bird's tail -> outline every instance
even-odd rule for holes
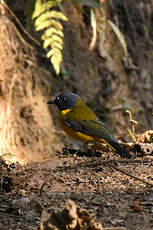
[[[113,150],[119,155],[123,158],[127,158],[128,159],[132,158],[132,156],[131,153],[130,155],[128,151],[121,147],[118,141],[116,140],[108,140],[106,141],[105,139],[105,143]]]

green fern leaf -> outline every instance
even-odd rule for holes
[[[49,11],[44,13],[37,18],[35,22],[35,26],[37,26],[42,23],[51,18],[60,19],[64,21],[67,21],[67,18],[63,13],[55,11],[51,10],[53,11]]]
[[[62,45],[63,44],[63,40],[59,35],[58,37],[55,33],[52,37],[51,35],[51,43],[57,42],[61,44]]]
[[[60,30],[55,29],[54,27],[49,27],[51,28],[46,29],[44,33],[41,37],[42,40],[44,40],[48,37],[53,36],[51,35],[56,34],[62,37],[64,37],[64,33]]]
[[[57,74],[59,74],[60,70],[60,64],[62,60],[62,56],[60,52],[59,54],[57,53],[51,57],[51,61],[54,67]]]
[[[44,40],[43,47],[45,49],[49,46],[51,45],[52,41],[51,42],[51,37],[47,38]]]
[[[110,25],[116,34],[121,44],[124,51],[126,57],[128,57],[128,51],[127,46],[123,33],[121,33],[120,29],[110,20],[108,20],[109,25]]]
[[[43,48],[47,48],[50,44],[52,46],[53,45],[55,41],[62,45],[63,45],[63,41],[59,36],[55,35],[52,35],[54,36],[45,39],[44,41]]]
[[[62,23],[60,23],[55,20],[48,20],[46,21],[45,21],[36,27],[36,31],[39,31],[49,27],[53,27],[57,29],[58,30],[63,30],[63,26],[60,24]]]
[[[50,50],[47,54],[47,58],[49,58],[56,54],[60,54],[61,53],[59,49],[58,48],[54,48]]]
[[[42,0],[36,0],[35,7],[34,11],[32,15],[32,19],[34,19],[38,17],[43,13],[46,11],[47,11],[54,6],[55,6],[60,3],[61,3],[62,0],[50,1],[48,1],[44,3],[43,2]]]
[[[44,42],[43,43],[43,48],[45,48],[45,49],[50,47],[51,50],[47,53],[47,58],[50,58],[50,60],[57,74],[59,74],[60,70],[60,65],[62,61],[63,57],[62,58],[63,40],[64,35],[63,31],[63,27],[60,21],[58,20],[67,21],[67,17],[61,12],[49,9],[55,6],[61,2],[63,0],[45,0],[45,2],[42,0],[36,0],[35,9],[33,13],[32,18],[35,19],[35,27],[36,31],[39,31],[44,30],[44,32],[41,37],[41,38]]]
[[[51,48],[56,48],[60,50],[64,49],[63,48],[63,44],[61,44],[55,41],[51,46],[53,47]]]

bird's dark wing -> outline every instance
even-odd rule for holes
[[[101,122],[97,120],[78,120],[80,121],[74,120],[65,119],[63,120],[65,125],[75,130],[91,136],[97,138],[109,138],[107,137],[114,138],[116,140],[111,133],[107,126],[106,126]]]
[[[104,139],[109,146],[114,150],[122,157],[126,158],[130,158],[132,157],[126,150],[122,148],[117,140],[111,133],[107,126],[102,123],[101,121],[97,120],[74,120],[64,119],[63,121],[65,125],[79,132],[81,132],[88,135],[93,137],[96,139]]]

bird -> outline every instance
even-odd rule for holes
[[[57,95],[53,101],[50,101],[46,104],[55,104],[58,108],[60,112],[59,115],[59,121],[61,126],[64,131],[74,139],[78,140],[85,143],[87,142],[96,143],[104,143],[108,146],[116,153],[122,158],[126,158],[128,159],[132,158],[132,156],[126,149],[122,148],[118,141],[113,135],[109,129],[96,115],[83,101],[79,95],[69,92],[67,93],[63,93],[59,95]]]

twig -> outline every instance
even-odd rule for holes
[[[95,46],[97,38],[97,25],[95,13],[93,9],[89,10],[91,11],[91,24],[93,32],[93,34],[91,42],[89,48],[90,51],[93,50],[93,49]]]
[[[135,179],[139,181],[152,187],[153,187],[153,183],[146,181],[131,174],[127,172],[126,172],[123,170],[111,164],[108,164],[108,166],[116,170],[117,171],[118,171],[128,176],[130,176],[130,177]]]
[[[132,133],[131,130],[127,129],[127,130],[134,141],[135,143],[136,139],[135,128],[136,123],[137,124],[139,123],[132,118],[132,114],[130,110],[126,110],[126,113],[128,113],[130,118],[130,121],[132,125]]]
[[[43,189],[47,181],[47,178],[42,185],[40,189],[39,195],[41,196],[42,194]]]
[[[17,219],[21,219],[22,218],[23,220],[23,216],[22,215],[18,216],[20,215],[15,215],[4,212],[6,211],[1,211],[0,209],[0,215],[3,216],[12,217]]]
[[[106,165],[114,163],[124,164],[133,163],[131,164],[136,164],[140,163],[145,164],[149,164],[153,162],[153,160],[147,160],[147,158],[144,160],[139,159],[133,160],[135,159],[127,160],[123,159],[125,160],[116,160],[118,161],[114,160],[108,160],[98,159],[98,160],[97,162],[93,162],[90,164],[88,164],[89,168],[90,166],[93,167],[99,166],[101,165],[106,166],[104,165],[108,166]]]
[[[26,35],[39,46],[41,45],[40,42],[35,39],[23,26],[19,20],[13,12],[5,2],[6,1],[2,0],[2,2],[1,2],[9,12],[11,15],[16,21]]]

